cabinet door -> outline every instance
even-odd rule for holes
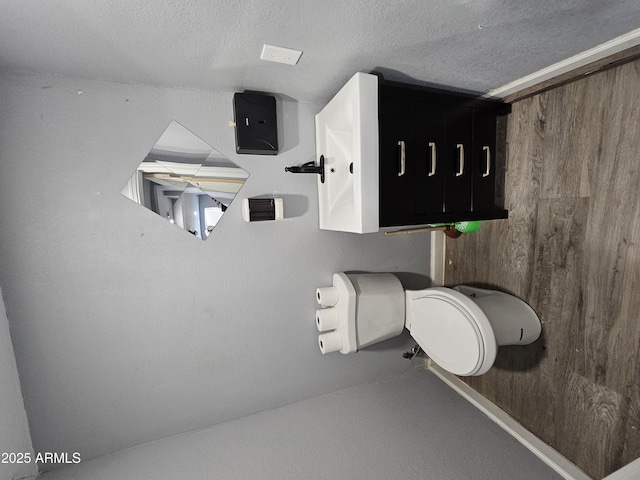
[[[447,107],[446,112],[446,143],[445,160],[446,164],[445,179],[445,213],[462,213],[469,212],[471,208],[472,182],[472,163],[471,159],[472,153],[472,133],[473,109],[465,107]]]
[[[413,198],[412,178],[415,173],[410,162],[415,155],[415,124],[414,103],[406,99],[389,96],[381,96],[379,100],[379,135],[380,149],[379,170],[380,176],[379,180],[380,216],[381,225],[390,225],[397,224],[398,218],[413,214]]]
[[[416,213],[420,215],[444,212],[445,207],[444,200],[445,179],[447,166],[445,139],[446,115],[445,108],[441,105],[424,102],[416,102],[416,137],[415,141],[416,147],[415,158],[412,159],[415,165],[414,170],[415,205]]]
[[[474,109],[473,128],[473,151],[472,155],[473,169],[473,182],[472,211],[481,212],[487,212],[495,209],[494,201],[495,193],[495,161],[496,139],[496,113],[490,110]]]

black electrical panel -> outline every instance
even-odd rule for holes
[[[236,153],[243,154],[276,155],[278,151],[276,100],[273,96],[256,93],[244,93],[234,93],[234,108],[236,143]]]

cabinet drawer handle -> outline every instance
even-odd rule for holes
[[[456,146],[458,154],[458,170],[456,173],[456,177],[462,176],[464,172],[465,161],[464,158],[464,145],[462,144],[457,144]]]
[[[482,150],[485,152],[486,165],[484,173],[483,172],[482,177],[486,177],[490,175],[491,167],[491,151],[489,146],[483,146]]]
[[[398,141],[397,145],[400,147],[400,158],[399,171],[397,174],[398,178],[399,177],[403,176],[405,173],[406,157],[405,159],[405,142],[403,141]]]
[[[428,144],[430,151],[430,159],[431,163],[430,170],[428,174],[428,176],[434,176],[436,173],[436,164],[437,160],[436,153],[436,146],[435,142],[429,142]]]

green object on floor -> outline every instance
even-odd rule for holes
[[[471,233],[475,232],[479,230],[481,226],[481,221],[461,221],[463,222],[447,223],[441,223],[428,225],[428,227],[443,227],[452,226],[458,231],[462,233]]]
[[[481,221],[464,221],[462,222],[456,222],[454,225],[456,230],[463,233],[471,233],[475,232],[479,230],[481,226]]]

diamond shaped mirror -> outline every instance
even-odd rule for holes
[[[248,173],[177,122],[172,121],[120,192],[137,203],[151,210],[175,225],[205,241],[225,212],[248,177]]]

